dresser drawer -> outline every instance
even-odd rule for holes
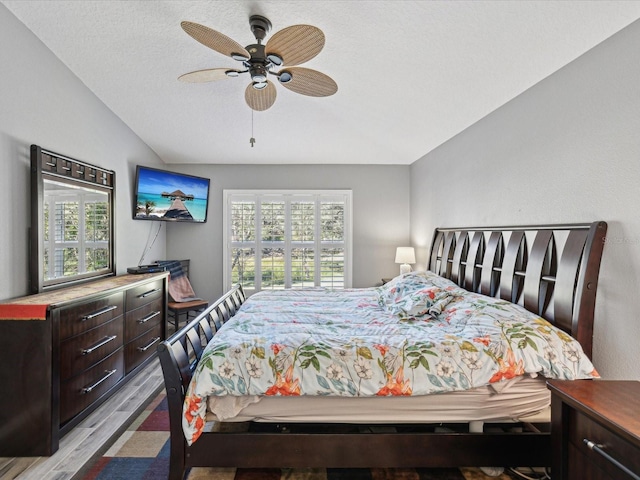
[[[136,309],[150,302],[163,298],[164,294],[164,279],[158,279],[141,285],[140,285],[127,290],[126,297],[126,310],[129,311]]]
[[[60,373],[62,381],[66,380],[71,377],[86,370],[112,353],[123,345],[123,332],[124,328],[122,317],[118,317],[106,323],[92,329],[80,335],[68,339],[61,344],[60,355]]]
[[[569,441],[574,448],[575,462],[581,462],[588,470],[590,465],[584,465],[585,462],[597,467],[612,478],[621,479],[628,478],[623,471],[602,455],[585,445],[584,438],[601,446],[602,450],[635,473],[640,475],[640,449],[579,411],[572,411],[569,417]]]
[[[619,469],[613,476],[593,462],[591,457],[595,452],[589,452],[589,457],[585,456],[577,447],[570,443],[567,450],[567,467],[568,469],[567,480],[620,480],[620,473]]]
[[[98,399],[123,378],[124,374],[124,351],[120,349],[87,371],[65,382],[62,382],[60,386],[60,423],[63,424]]]
[[[159,298],[133,311],[128,311],[125,315],[125,342],[132,340],[146,331],[158,324],[162,323],[164,316],[164,303],[162,298]]]
[[[157,350],[157,346],[161,340],[162,330],[162,325],[158,324],[144,334],[125,345],[126,374],[128,373],[144,362],[147,359],[153,355]]]
[[[113,294],[88,301],[60,309],[60,341],[82,333],[123,314],[124,296],[124,292],[118,292]]]

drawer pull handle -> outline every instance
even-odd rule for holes
[[[637,475],[624,465],[604,451],[604,447],[602,444],[598,444],[585,438],[583,441],[586,446],[591,450],[597,453],[602,456],[617,467],[623,471],[632,478],[636,480],[640,480],[640,476]]]
[[[153,312],[145,317],[141,319],[137,320],[138,325],[139,324],[143,324],[154,318],[159,315],[160,315],[160,312],[158,310],[157,312]]]
[[[94,318],[109,312],[118,308],[118,306],[116,305],[109,305],[99,310],[81,317],[81,321],[86,321]]]
[[[96,344],[91,347],[84,349],[81,350],[82,355],[86,355],[91,353],[97,349],[116,339],[118,335],[113,335],[111,336],[105,337],[103,340]]]
[[[139,295],[138,294],[138,298],[144,298],[157,292],[160,291],[160,288],[156,288],[156,289],[151,290]]]
[[[111,376],[117,372],[117,369],[112,369],[114,370],[109,370],[105,371],[106,376],[104,376],[99,380],[93,384],[87,387],[82,388],[80,393],[82,394],[86,394],[91,392],[103,382]]]
[[[157,342],[160,340],[160,337],[155,337],[150,343],[143,347],[139,347],[136,349],[140,352],[144,352],[147,350]]]

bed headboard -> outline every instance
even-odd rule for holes
[[[606,237],[607,223],[601,221],[587,224],[460,228],[437,228],[434,234],[428,267],[433,272],[450,279],[467,290],[507,300],[521,305],[569,333],[581,343],[586,354],[591,358],[595,301],[601,257]]]

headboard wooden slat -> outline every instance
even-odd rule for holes
[[[465,265],[462,263],[466,261],[466,256],[469,246],[469,241],[468,232],[462,231],[459,236],[454,253],[451,268],[450,278],[455,282],[458,283],[460,278],[464,278]]]
[[[607,227],[606,222],[596,222],[591,225],[587,239],[579,271],[576,287],[576,302],[573,313],[572,334],[583,346],[587,355],[591,356],[593,329],[593,319],[601,258],[606,239]]]
[[[583,255],[588,233],[587,231],[571,231],[567,240],[560,261],[556,282],[554,308],[554,317],[556,324],[567,331],[572,331],[572,318],[574,309],[575,291],[580,264]]]
[[[463,288],[474,291],[476,290],[477,282],[477,270],[476,266],[480,254],[481,256],[484,249],[484,235],[480,232],[475,232],[472,238],[468,252],[466,262]]]
[[[430,260],[428,269],[434,273],[438,271],[438,266],[437,268],[439,258],[441,254],[439,250],[442,244],[442,240],[444,233],[440,231],[436,231],[434,235],[433,244],[434,248],[436,245],[438,249],[433,255],[433,248],[432,253]]]
[[[502,232],[492,232],[489,239],[484,255],[482,265],[482,271],[480,277],[480,293],[490,296],[494,296],[496,289],[496,284],[500,282],[494,281],[500,276],[500,270],[495,270],[496,265],[499,268],[502,263],[502,247],[503,245]]]
[[[524,287],[524,308],[540,315],[544,312],[543,304],[545,299],[546,290],[546,286],[542,284],[542,280],[544,273],[545,263],[550,261],[548,255],[553,253],[553,231],[549,230],[545,230],[537,232],[529,257],[526,273]]]
[[[455,232],[447,232],[445,234],[443,251],[441,255],[444,258],[450,259],[452,251],[455,246]],[[448,261],[444,262],[441,262],[440,268],[439,275],[446,277],[450,277],[451,267],[451,263]]]
[[[500,298],[509,301],[513,303],[517,303],[520,292],[520,285],[522,285],[522,277],[515,275],[515,272],[526,267],[520,263],[524,253],[522,249],[526,252],[526,238],[523,231],[515,231],[510,237],[502,263],[502,269],[500,283]]]

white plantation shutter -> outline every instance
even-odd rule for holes
[[[267,289],[300,288],[318,286],[333,288],[344,288],[351,285],[350,239],[351,225],[351,191],[245,191],[225,190],[224,195],[225,208],[224,212],[225,238],[224,276],[225,288],[230,288],[231,284],[239,283],[249,292]]]
[[[79,273],[78,258],[79,254],[78,247],[78,237],[80,217],[79,212],[79,201],[75,200],[54,201],[54,213],[55,217],[53,237],[54,241],[52,245],[47,249],[53,253],[52,259],[53,263],[49,267],[53,269],[51,277],[59,278],[65,275],[74,275]]]
[[[230,209],[229,217],[234,219],[232,223],[225,221],[225,225],[228,227],[225,232],[225,238],[229,239],[228,247],[225,252],[225,256],[229,261],[228,267],[225,267],[225,271],[230,270],[233,274],[230,281],[225,280],[225,284],[231,284],[242,283],[247,289],[252,290],[255,288],[255,278],[248,273],[254,271],[256,235],[256,204],[254,200],[238,200],[228,204]]]
[[[48,195],[48,201],[44,206],[45,227],[44,234],[44,270],[49,278],[59,278],[84,272],[96,271],[108,267],[109,257],[109,214],[108,203],[104,201],[102,196],[97,196],[91,192],[79,191],[58,195]],[[54,223],[49,221],[50,217],[55,219]]]
[[[316,270],[315,263],[315,251],[316,223],[317,216],[316,211],[316,202],[312,199],[302,200],[292,200],[290,204],[290,215],[291,223],[290,232],[291,252],[290,256],[291,262],[291,287],[297,288],[310,287],[315,286],[315,274]]]
[[[84,255],[85,267],[87,271],[97,270],[108,266],[109,258],[109,249],[108,245],[109,237],[109,206],[107,202],[101,201],[90,200],[85,202],[84,207],[85,214],[84,217]]]
[[[344,205],[334,201],[327,201],[320,204],[320,221],[321,243],[320,259],[321,271],[320,273],[322,286],[333,288],[345,288],[344,283],[340,283],[341,278],[333,273],[344,269],[345,254],[344,245]]]

